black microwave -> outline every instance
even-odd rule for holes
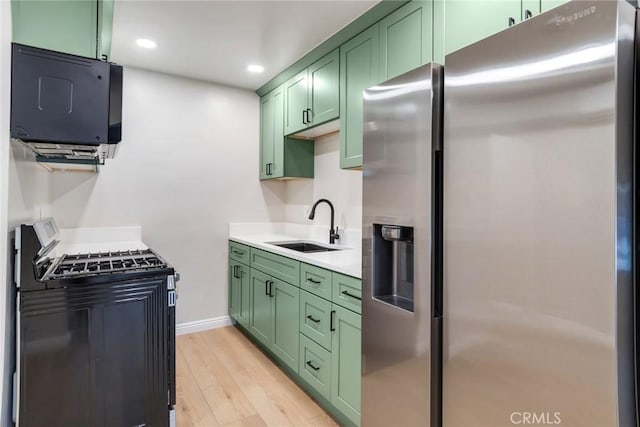
[[[62,144],[66,147],[77,145],[88,146],[96,146],[116,144],[121,141],[123,72],[122,66],[99,60],[12,43],[11,107],[10,130],[11,137],[27,143],[37,143],[38,147],[47,144]]]

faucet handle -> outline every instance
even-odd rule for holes
[[[339,230],[338,226],[336,226],[335,231],[333,235],[335,240],[339,240],[340,239]]]

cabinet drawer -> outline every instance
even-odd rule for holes
[[[331,271],[326,270],[318,267],[302,263],[301,263],[300,286],[303,289],[316,295],[324,298],[331,301]]]
[[[246,265],[250,265],[250,247],[233,241],[229,241],[229,257],[232,259],[242,263]]]
[[[251,267],[261,271],[269,275],[282,280],[295,286],[299,286],[300,270],[300,262],[259,249],[251,248]]]
[[[336,304],[361,314],[361,299],[362,291],[361,280],[348,276],[337,273],[333,273],[332,278],[332,301]]]
[[[324,397],[330,400],[331,390],[331,353],[311,340],[303,334],[300,334],[300,359],[299,374],[303,380],[317,391]]]
[[[330,319],[332,306],[331,302],[318,297],[305,291],[301,291],[300,300],[300,331],[313,340],[322,346],[330,350],[331,348],[331,342]]]

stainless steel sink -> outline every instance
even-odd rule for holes
[[[335,248],[323,246],[318,244],[306,241],[288,241],[284,242],[269,242],[269,243],[280,247],[305,253],[312,253],[323,252],[338,251],[342,249],[338,248]]]

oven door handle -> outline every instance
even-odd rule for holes
[[[174,305],[168,307],[168,313],[167,317],[168,327],[167,353],[168,359],[168,396],[168,403],[169,409],[173,408],[176,403],[176,307]]]

